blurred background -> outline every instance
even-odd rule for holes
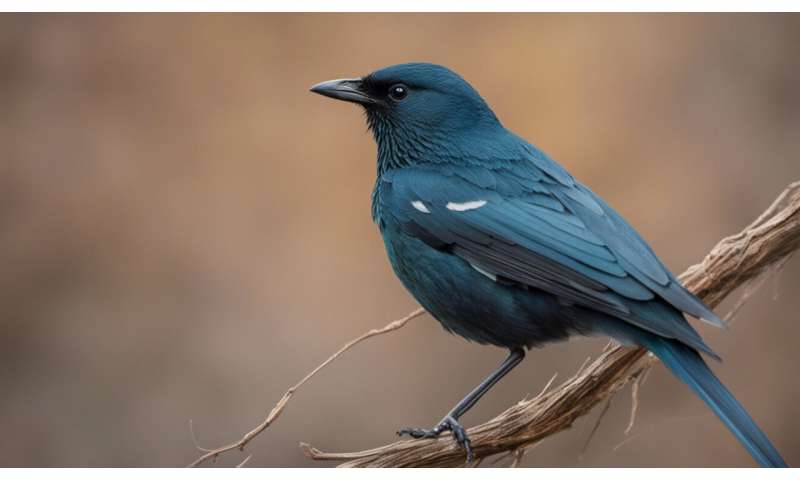
[[[553,156],[625,215],[676,273],[697,261],[721,238],[749,224],[788,183],[800,177],[800,15],[357,15],[8,15],[0,15],[0,425],[0,466],[182,466],[197,457],[188,422],[192,421],[199,445],[212,448],[236,439],[260,421],[289,387],[349,339],[405,315],[417,306],[392,274],[370,212],[375,150],[357,107],[310,94],[307,87],[325,79],[360,75],[396,62],[429,61],[453,67],[478,89],[506,125]],[[343,356],[298,392],[280,419],[249,446],[250,466],[331,466],[304,459],[297,442],[306,441],[325,451],[352,451],[393,441],[397,427],[432,425],[506,356],[504,350],[472,344],[444,332],[433,319],[423,316],[396,333],[368,341]],[[583,448],[600,409],[526,455],[524,466],[753,466],[754,462],[703,404],[659,365],[644,384],[635,428],[625,436],[630,407],[628,390],[616,397],[592,442]],[[698,327],[725,360],[714,369],[759,422],[791,464],[800,464],[800,382],[796,375],[800,329],[800,261],[794,259],[744,306],[729,331]],[[485,421],[523,397],[538,393],[555,371],[564,379],[607,342],[581,339],[535,351],[462,420],[469,426]],[[233,466],[246,456],[235,451],[219,460]],[[723,315],[732,308],[734,297],[717,310]]]

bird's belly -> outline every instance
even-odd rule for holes
[[[570,334],[582,329],[570,317],[555,297],[544,292],[512,284],[498,283],[472,267],[468,262],[450,253],[432,248],[423,242],[399,232],[384,232],[384,241],[393,269],[404,285],[422,306],[448,330],[473,341],[505,347],[534,346],[553,341],[566,339]]]

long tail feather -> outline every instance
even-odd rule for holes
[[[699,354],[693,349],[679,342],[648,334],[641,343],[659,357],[662,362],[697,394],[724,423],[761,466],[766,467],[788,467],[780,454],[742,406],[716,377]]]

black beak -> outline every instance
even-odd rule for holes
[[[362,80],[359,78],[351,79],[340,79],[323,82],[315,85],[311,87],[310,91],[321,95],[340,100],[357,103],[364,105],[370,105],[380,103],[362,91]]]

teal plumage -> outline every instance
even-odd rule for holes
[[[685,313],[721,327],[723,323],[715,313],[682,286],[632,227],[619,214],[551,158],[504,127],[475,89],[453,72],[441,66],[420,63],[391,66],[361,78],[326,82],[311,88],[317,93],[363,105],[378,148],[377,178],[372,200],[373,219],[379,226],[392,267],[406,288],[446,329],[473,341],[508,348],[511,353],[503,366],[458,405],[433,429],[407,429],[402,432],[426,438],[450,429],[471,456],[469,440],[457,419],[487,390],[524,357],[524,349],[579,335],[605,335],[650,349],[714,411],[762,466],[785,466],[783,459],[752,419],[712,373],[700,354],[719,359],[684,317]]]

